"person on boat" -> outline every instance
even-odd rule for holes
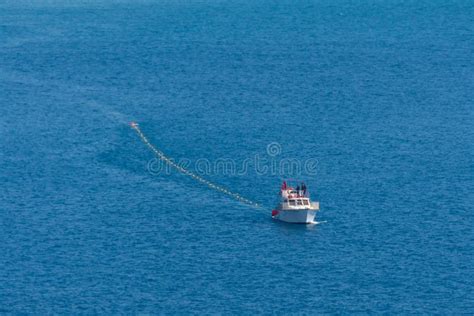
[[[304,185],[304,181],[303,183],[302,181],[301,188],[303,192],[303,195],[306,196],[307,189],[305,183]]]
[[[300,196],[300,187],[301,186],[297,185],[296,190],[298,196]]]
[[[286,181],[283,181],[283,183],[281,189],[282,190],[286,190],[287,189],[287,185]]]

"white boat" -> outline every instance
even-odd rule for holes
[[[316,213],[319,209],[319,202],[312,202],[304,184],[298,185],[296,188],[288,185],[285,180],[281,187],[279,195],[280,195],[280,201],[272,212],[272,217],[279,220],[290,223],[301,223],[305,224],[316,223],[314,221]]]

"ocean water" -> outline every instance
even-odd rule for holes
[[[381,1],[248,1],[2,1],[0,8],[0,313],[18,314],[210,314],[334,314],[357,313],[421,314],[470,314],[474,313],[473,148],[474,3],[468,0],[412,1],[393,0]],[[163,170],[128,124],[138,121],[142,130],[159,149],[195,170],[201,161],[215,167],[223,159],[241,167],[251,160],[244,173],[210,169],[204,177],[263,205],[260,209],[242,204],[176,172]],[[270,216],[282,178],[304,179],[313,197],[321,202],[317,225],[294,225],[275,222]],[[271,169],[273,162],[315,162],[310,170]],[[268,168],[256,168],[255,159]]]

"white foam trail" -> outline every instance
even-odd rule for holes
[[[327,223],[327,221],[319,221],[321,222],[315,221],[313,221],[308,224],[312,225],[316,225],[324,223]]]

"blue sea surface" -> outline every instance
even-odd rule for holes
[[[287,0],[89,1],[24,1],[0,0],[0,313],[27,314],[312,314],[378,313],[399,314],[474,314],[474,2],[470,0],[412,1]],[[175,171],[157,170],[157,160],[128,124],[135,120],[153,144],[177,161],[187,161],[191,169],[200,162],[234,161],[240,168],[246,160],[317,162],[315,170],[258,170],[252,162],[244,172],[208,172],[204,177],[263,205],[254,209]],[[294,225],[277,222],[270,217],[282,178],[302,178],[321,205],[317,225]],[[279,152],[269,155],[268,144],[276,145]]]

